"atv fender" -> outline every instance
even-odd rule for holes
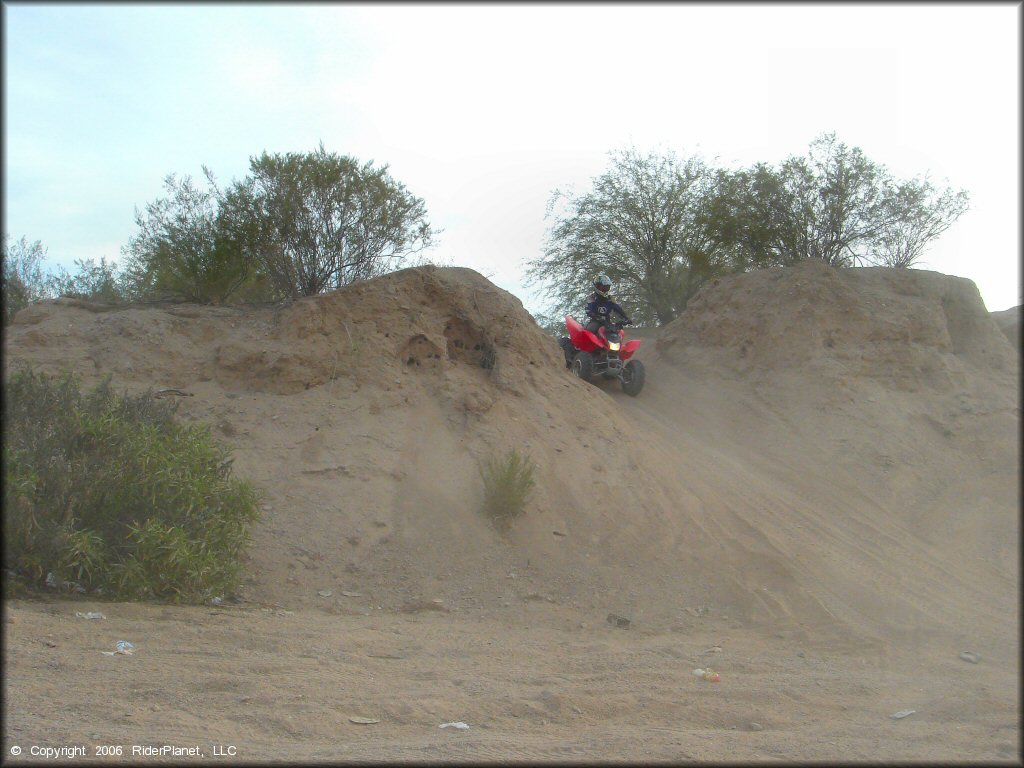
[[[641,340],[634,339],[626,342],[623,345],[620,351],[620,358],[623,360],[627,360],[632,356],[642,343]]]
[[[591,352],[604,346],[597,336],[586,329],[570,315],[567,315],[565,319],[566,325],[570,335],[570,340],[572,344],[576,349],[587,352]]]

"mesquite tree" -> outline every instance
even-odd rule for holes
[[[428,225],[424,203],[391,177],[386,168],[327,152],[322,145],[313,153],[264,154],[250,158],[250,174],[222,190],[204,166],[208,186],[203,190],[187,176],[181,179],[172,174],[164,180],[168,194],[135,213],[138,230],[125,249],[125,283],[132,298],[173,296],[199,302],[222,302],[233,296],[252,299],[281,299],[311,295],[387,272],[411,255],[431,245],[435,231]]]
[[[805,258],[816,258],[838,267],[870,265],[909,266],[919,258],[927,245],[957,220],[968,209],[967,191],[938,190],[927,180],[896,181],[886,169],[868,159],[860,149],[838,142],[834,134],[824,134],[813,141],[806,156],[791,156],[776,168],[762,162],[748,169],[720,172],[713,209],[716,214],[708,224],[716,242],[729,251],[731,262],[748,268],[791,264]]]
[[[179,179],[174,173],[167,176],[163,182],[168,195],[146,205],[143,211],[135,210],[135,218],[138,230],[123,250],[125,290],[133,299],[167,295],[202,303],[223,302],[243,285],[252,272],[252,264],[238,244],[225,234],[219,212],[221,195],[211,172],[203,167],[209,187],[204,190],[195,185],[189,175]]]
[[[674,318],[707,280],[731,272],[792,264],[813,257],[836,267],[872,265],[907,267],[919,259],[927,245],[947,229],[968,209],[968,192],[935,188],[927,178],[899,181],[860,150],[837,141],[835,134],[823,134],[812,142],[805,156],[791,156],[776,167],[763,162],[740,170],[713,169],[697,158],[681,160],[671,153],[642,155],[634,150],[612,152],[610,169],[594,180],[592,190],[575,198],[555,191],[547,213],[554,221],[543,256],[531,261],[527,276],[555,301],[549,312],[552,317],[579,310],[596,274],[605,273],[613,279],[615,296],[639,322],[665,324]]]
[[[7,243],[10,238],[5,232],[2,247],[2,278],[3,322],[8,322],[16,312],[22,309],[32,302],[48,296],[47,276],[43,269],[42,264],[46,257],[46,249],[39,240],[30,243],[25,235],[12,244]]]
[[[222,222],[231,241],[236,243],[281,297],[307,296],[388,272],[410,255],[429,246],[435,233],[427,222],[424,202],[410,193],[389,175],[387,167],[375,168],[372,161],[360,164],[353,158],[326,152],[322,145],[313,153],[264,154],[250,161],[251,175],[228,189],[222,202]]]
[[[969,195],[965,190],[955,191],[949,188],[939,190],[927,178],[907,181],[891,189],[887,201],[890,211],[888,217],[890,223],[876,235],[868,261],[874,264],[895,267],[909,267],[919,260],[928,244],[948,229],[968,208]]]
[[[597,274],[606,273],[614,282],[614,296],[638,323],[669,323],[707,279],[723,271],[725,251],[711,239],[705,225],[714,175],[702,160],[695,157],[681,159],[672,153],[643,155],[634,150],[610,152],[610,169],[594,180],[592,191],[574,198],[556,190],[548,205],[548,217],[554,219],[543,256],[530,262],[528,276],[532,284],[542,284],[544,292],[556,301],[555,314],[578,311]]]

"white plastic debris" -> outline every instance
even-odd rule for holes
[[[326,590],[320,590],[317,594],[322,597],[328,597],[332,596],[333,592],[333,591],[328,589]]]
[[[116,643],[116,651],[106,651],[100,652],[104,655],[110,656],[119,655],[133,655],[135,646],[130,642],[125,640],[121,640]]]
[[[106,617],[103,613],[97,612],[76,612],[76,617],[84,619],[92,620],[97,619],[106,619]]]
[[[457,722],[450,722],[439,725],[442,729],[451,727],[460,730],[467,730],[471,727],[463,721],[459,721]]]
[[[915,713],[915,710],[902,710],[897,712],[890,715],[891,719],[902,719],[911,715]]]
[[[720,682],[720,675],[711,668],[697,668],[692,671],[693,674],[698,677],[711,682]]]

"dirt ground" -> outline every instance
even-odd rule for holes
[[[961,646],[939,640],[914,648],[850,642],[798,632],[753,632],[727,617],[690,617],[673,627],[613,626],[602,612],[524,598],[491,612],[425,610],[410,614],[372,609],[333,614],[324,609],[210,608],[67,603],[8,605],[6,654],[5,745],[33,746],[84,746],[91,761],[99,745],[199,747],[211,762],[215,746],[237,748],[233,759],[245,762],[485,762],[819,761],[1015,762],[1019,759],[1018,660],[1011,644],[985,651],[977,665],[958,659]],[[134,655],[103,656],[122,638],[135,643]],[[696,677],[692,671],[710,667],[721,674],[718,684]],[[86,608],[105,612],[105,621],[74,618]],[[468,730],[438,727],[447,722],[466,722]],[[915,713],[899,720],[891,716],[907,709]],[[379,721],[357,725],[352,717]]]
[[[31,749],[84,747],[86,760],[167,762],[172,756],[132,755],[133,747],[198,748],[178,762],[898,762],[1020,762],[1020,552],[1019,359],[1006,313],[991,318],[970,281],[916,270],[837,270],[811,263],[730,278],[709,286],[639,351],[649,380],[639,397],[577,380],[565,370],[560,350],[514,298],[468,269],[417,268],[281,307],[104,307],[68,299],[37,304],[17,315],[5,338],[5,368],[27,363],[54,373],[70,366],[89,384],[108,374],[124,390],[177,389],[181,417],[206,424],[235,447],[235,470],[266,494],[240,591],[209,606],[170,606],[107,602],[55,592],[43,601],[8,600],[4,620],[4,758],[12,762],[43,762]],[[498,532],[481,512],[480,461],[514,446],[537,461],[537,489],[511,531]],[[134,643],[133,654],[111,654],[120,639]],[[721,676],[715,683],[693,674],[710,666]],[[122,756],[96,756],[101,747],[121,747]]]

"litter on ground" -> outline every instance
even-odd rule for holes
[[[133,655],[135,646],[130,641],[121,640],[116,643],[116,651],[102,651],[101,654],[111,656],[118,655]]]

